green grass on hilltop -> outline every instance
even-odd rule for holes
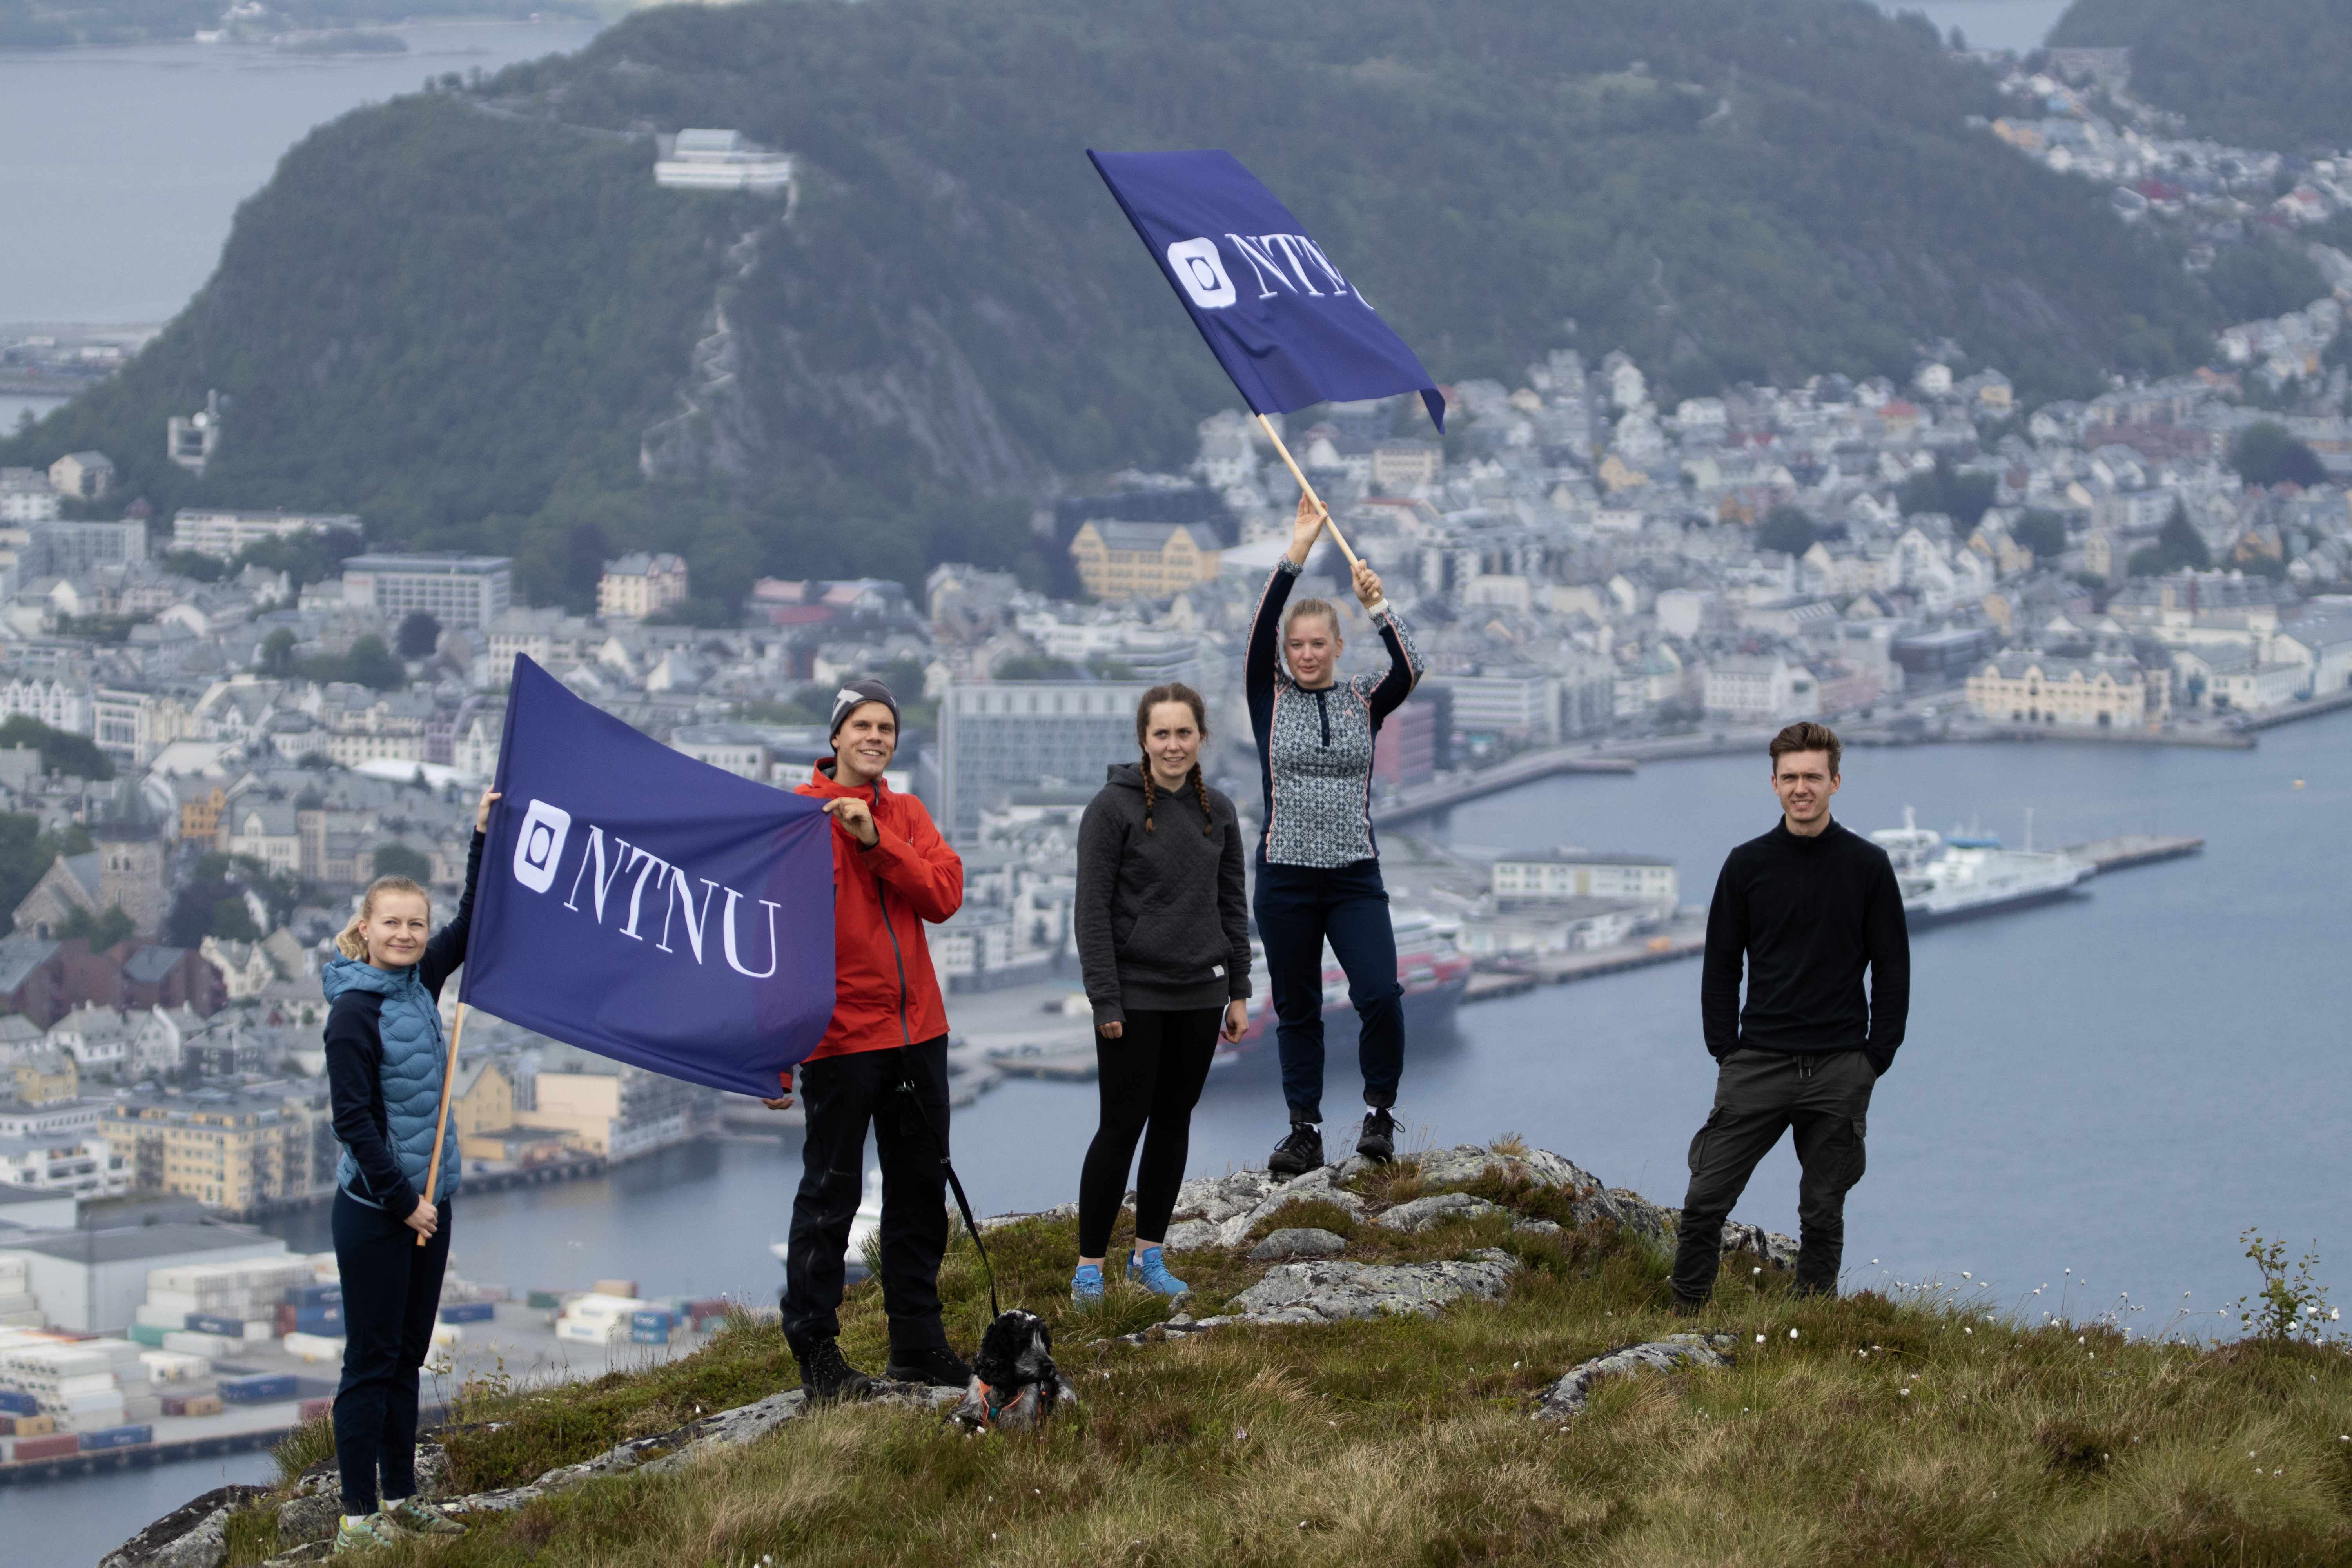
[[[1437,1317],[1209,1333],[1135,1346],[1108,1342],[1158,1319],[1158,1304],[1118,1285],[1101,1310],[1082,1313],[1066,1301],[1075,1224],[1034,1220],[989,1235],[1003,1297],[1044,1312],[1082,1405],[1040,1433],[968,1436],[934,1415],[874,1405],[829,1410],[677,1474],[601,1481],[508,1515],[474,1517],[465,1539],[383,1553],[384,1563],[476,1564],[1251,1564],[1686,1563],[2163,1565],[2352,1563],[2352,1359],[2335,1348],[2250,1340],[2219,1348],[2133,1340],[2105,1326],[2021,1324],[1946,1291],[1799,1301],[1759,1258],[1731,1258],[1708,1325],[1738,1334],[1733,1370],[1612,1380],[1571,1422],[1530,1420],[1534,1397],[1569,1368],[1609,1349],[1691,1327],[1669,1315],[1663,1258],[1607,1226],[1531,1237],[1493,1216],[1403,1237],[1303,1204],[1269,1223],[1321,1223],[1349,1236],[1351,1258],[1426,1260],[1502,1245],[1528,1265],[1501,1302],[1463,1304]],[[460,1489],[511,1484],[694,1413],[791,1387],[796,1374],[775,1324],[743,1317],[684,1361],[547,1394],[473,1392],[467,1415],[506,1423],[446,1437]],[[941,1277],[952,1339],[970,1349],[987,1314],[983,1282],[968,1242],[960,1242]],[[1193,1254],[1178,1260],[1205,1316],[1263,1270],[1235,1257]],[[877,1289],[850,1291],[843,1342],[852,1361],[878,1371],[887,1340]],[[1554,1199],[1490,1181],[1485,1195],[1538,1209]],[[257,1562],[259,1531],[246,1529],[231,1562]],[[1382,1197],[1411,1195],[1409,1168],[1391,1175]]]

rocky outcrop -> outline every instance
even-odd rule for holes
[[[1429,1195],[1402,1204],[1380,1215],[1374,1223],[1385,1228],[1411,1234],[1454,1220],[1470,1220],[1509,1212],[1490,1201],[1457,1193]]]
[[[263,1487],[237,1484],[209,1491],[152,1523],[100,1561],[100,1568],[219,1568],[226,1560],[226,1531],[229,1515],[267,1495]]]
[[[1253,1261],[1265,1261],[1296,1257],[1318,1258],[1335,1257],[1345,1251],[1348,1244],[1345,1238],[1330,1231],[1313,1227],[1286,1227],[1271,1233],[1254,1247],[1247,1256]]]
[[[1734,1335],[1680,1334],[1667,1340],[1627,1345],[1584,1362],[1559,1378],[1542,1396],[1530,1418],[1539,1421],[1561,1421],[1584,1412],[1594,1386],[1604,1378],[1633,1373],[1644,1368],[1669,1373],[1688,1368],[1728,1368],[1733,1363],[1726,1352],[1734,1342]]]
[[[1501,1298],[1520,1265],[1510,1254],[1486,1248],[1467,1260],[1403,1265],[1364,1264],[1340,1261],[1289,1263],[1275,1266],[1265,1278],[1233,1299],[1238,1311],[1199,1321],[1195,1331],[1227,1325],[1332,1322],[1396,1314],[1433,1316],[1442,1308],[1462,1299],[1492,1300]]]

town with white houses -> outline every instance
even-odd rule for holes
[[[966,903],[930,936],[938,969],[959,994],[1076,984],[1070,919],[1076,822],[1108,763],[1131,758],[1134,701],[1152,682],[1189,681],[1212,703],[1211,777],[1254,814],[1258,792],[1239,674],[1248,620],[1288,536],[1297,487],[1260,426],[1236,408],[1204,418],[1186,472],[1123,472],[1034,515],[1045,580],[950,562],[924,579],[695,584],[678,556],[638,552],[604,562],[593,615],[520,602],[505,558],[402,551],[357,513],[191,508],[165,517],[121,489],[108,453],[59,450],[44,468],[0,469],[0,873],[12,879],[0,951],[0,1187],[89,1201],[173,1199],[215,1215],[249,1218],[324,1197],[334,1161],[320,1071],[319,964],[368,880],[396,870],[456,893],[477,793],[494,773],[513,661],[524,655],[643,734],[735,774],[790,789],[827,750],[821,719],[841,682],[876,675],[900,691],[908,727],[893,784],[919,795],[966,860]],[[2026,407],[2010,379],[1948,342],[1923,344],[1904,380],[1830,375],[1663,402],[1633,358],[1552,352],[1516,379],[1451,384],[1442,439],[1413,399],[1325,405],[1277,423],[1299,464],[1412,626],[1429,673],[1379,738],[1375,818],[1384,828],[1543,771],[1755,746],[1769,726],[1820,717],[1867,744],[2063,736],[2122,745],[2246,745],[2250,731],[2352,701],[2352,420],[2345,414],[2352,257],[2315,242],[2304,247],[2333,291],[2280,318],[2230,326],[2194,373]],[[2051,166],[2114,183],[2127,217],[2196,223],[2209,247],[2351,205],[2331,164],[2173,141],[2088,58],[2007,86],[2043,109],[1984,129]],[[730,1115],[720,1097],[480,1017],[468,1028],[457,1122],[463,1156],[487,1177],[590,1169],[709,1133]],[[1391,833],[1391,881],[1484,969],[1650,942],[1687,918],[1670,861],[1575,847],[1488,865]],[[153,432],[173,460],[197,471],[236,430],[218,398]],[[673,181],[789,164],[712,131],[679,142]],[[1353,660],[1378,655],[1327,542],[1302,588],[1343,604]],[[740,617],[723,628],[677,624],[679,605],[737,594]],[[31,1299],[0,1294],[0,1327],[42,1318]]]

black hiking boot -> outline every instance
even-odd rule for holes
[[[803,1390],[811,1404],[826,1404],[861,1400],[870,1397],[875,1391],[874,1380],[848,1363],[838,1349],[836,1341],[829,1339],[815,1342],[805,1354],[796,1353]]]
[[[1297,1177],[1326,1163],[1318,1129],[1312,1123],[1294,1122],[1288,1135],[1277,1144],[1269,1158],[1268,1170],[1272,1175],[1286,1180]]]
[[[886,1376],[891,1381],[962,1389],[970,1386],[973,1369],[944,1344],[908,1352],[893,1351],[886,1369]]]
[[[1356,1147],[1356,1152],[1375,1163],[1385,1163],[1393,1159],[1395,1149],[1395,1121],[1389,1109],[1377,1107],[1371,1109],[1364,1119]]]
[[[1675,1296],[1672,1304],[1673,1314],[1678,1317],[1688,1318],[1699,1316],[1708,1308],[1708,1299],[1695,1300]]]

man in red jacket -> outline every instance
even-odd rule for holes
[[[916,798],[892,792],[883,779],[898,742],[898,703],[886,684],[861,679],[838,692],[830,719],[835,757],[819,763],[797,794],[821,798],[834,819],[836,1006],[824,1038],[799,1069],[798,1093],[805,1107],[803,1173],[793,1205],[782,1310],[785,1332],[812,1399],[854,1398],[871,1391],[872,1380],[846,1362],[836,1344],[847,1239],[862,1194],[865,1137],[871,1122],[883,1179],[880,1274],[889,1328],[889,1378],[962,1388],[972,1373],[947,1344],[936,1280],[947,1240],[944,1170],[949,1123],[946,1063],[948,1026],[922,925],[948,921],[961,904],[963,867]],[[791,1105],[795,1086],[788,1072],[773,1109]]]

